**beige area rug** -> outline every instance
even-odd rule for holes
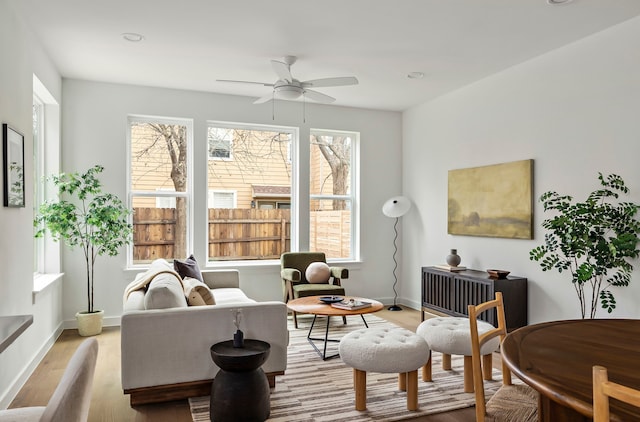
[[[317,422],[326,421],[394,421],[474,406],[474,394],[463,392],[463,356],[452,356],[452,371],[443,371],[441,365],[441,354],[433,351],[433,382],[423,382],[419,370],[418,392],[419,410],[409,412],[406,407],[406,393],[398,390],[397,374],[367,373],[367,411],[356,411],[354,391],[352,387],[353,370],[342,362],[339,357],[323,361],[306,339],[311,320],[299,318],[299,329],[293,328],[293,323],[289,320],[290,340],[288,351],[288,365],[285,375],[277,377],[276,388],[272,390],[270,401],[271,407],[269,421]],[[339,339],[347,333],[364,327],[360,317],[350,317],[345,327],[339,318],[332,318],[329,337]],[[193,422],[209,421],[209,396],[189,399]],[[484,381],[487,398],[499,388],[501,379],[499,371],[494,370],[494,381]],[[395,327],[393,324],[373,315],[364,315],[370,327]],[[318,318],[312,337],[324,337],[325,318]],[[327,356],[337,352],[338,342],[328,344]]]

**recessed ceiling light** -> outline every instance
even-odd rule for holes
[[[139,42],[144,40],[144,36],[140,34],[136,33],[122,33],[121,35],[124,40],[132,42]]]
[[[547,3],[551,5],[557,5],[569,3],[573,1],[574,0],[547,0]]]
[[[408,78],[413,79],[421,79],[425,76],[423,72],[410,72],[407,76]]]

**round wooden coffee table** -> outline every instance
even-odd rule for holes
[[[380,311],[383,307],[382,303],[372,299],[357,297],[345,296],[345,299],[353,299],[358,301],[371,303],[371,306],[354,310],[339,309],[320,301],[320,296],[309,296],[292,300],[287,303],[287,307],[293,311],[300,313],[314,314],[314,317],[307,336],[308,341],[324,361],[325,360],[339,356],[338,353],[327,356],[327,342],[339,342],[339,339],[328,339],[331,316],[337,316],[344,317],[352,315],[360,315],[367,329],[368,325],[364,317],[364,314]],[[324,338],[312,337],[311,334],[318,316],[327,316]],[[314,341],[320,341],[324,343],[323,350],[319,350]]]

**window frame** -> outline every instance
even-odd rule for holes
[[[209,189],[209,155],[208,128],[212,126],[231,129],[257,131],[270,131],[290,134],[287,157],[285,159],[290,167],[291,177],[291,188],[290,207],[291,212],[290,241],[290,251],[309,250],[310,220],[309,202],[313,200],[344,200],[351,211],[350,256],[327,258],[332,262],[357,262],[360,258],[360,207],[359,203],[360,187],[360,149],[361,145],[360,132],[345,130],[317,129],[313,128],[302,130],[308,144],[301,149],[301,128],[297,126],[274,125],[232,122],[209,119],[204,123],[204,139],[194,140],[194,119],[139,115],[128,115],[127,120],[127,201],[131,208],[134,197],[183,197],[187,198],[188,216],[186,239],[188,251],[203,260],[202,267],[254,266],[267,265],[275,265],[276,259],[227,261],[209,259],[209,248],[207,236],[194,236],[195,230],[200,227],[208,227],[209,190],[229,192],[230,189]],[[156,123],[185,125],[187,129],[187,163],[188,171],[187,192],[161,191],[134,191],[132,188],[131,123]],[[349,194],[343,195],[321,194],[310,194],[311,135],[347,136],[351,138],[351,151],[349,175]],[[133,264],[133,245],[128,245],[127,250],[127,267],[134,269],[147,267],[148,263],[140,264]],[[197,159],[198,151],[207,151],[207,160]],[[237,207],[238,192],[234,192],[234,207]],[[194,191],[197,187],[198,191],[197,199]],[[200,180],[195,181],[196,172]],[[301,151],[307,156],[299,156]],[[193,244],[196,239],[199,245]]]
[[[359,174],[360,154],[360,133],[355,131],[339,130],[321,129],[311,128],[309,132],[309,160],[311,156],[311,137],[315,135],[327,136],[328,135],[334,136],[339,135],[351,137],[351,150],[349,176],[349,189],[350,193],[346,195],[320,194],[312,194],[309,189],[309,201],[317,200],[322,201],[331,200],[344,200],[349,205],[350,203],[351,217],[350,228],[351,232],[350,241],[350,256],[328,259],[332,261],[355,261],[359,259],[360,253],[360,221],[359,202],[360,180]],[[308,183],[311,184],[311,172],[308,173]],[[306,231],[311,231],[311,223]],[[309,162],[309,170],[311,166]]]
[[[49,199],[57,199],[57,191],[51,182],[42,183],[41,177],[60,173],[61,153],[60,142],[61,112],[59,103],[34,73],[32,77],[33,101],[39,103],[41,114],[39,122],[39,137],[36,141],[32,135],[34,149],[32,154],[34,170],[34,185],[33,206],[33,213],[37,214],[40,204]],[[34,295],[41,291],[62,277],[61,268],[61,243],[54,240],[48,230],[43,237],[35,240],[34,248],[34,258],[33,289]]]
[[[207,135],[209,127],[213,127],[225,128],[234,130],[265,131],[284,133],[290,134],[290,139],[288,145],[287,163],[291,165],[291,202],[290,211],[291,215],[290,234],[290,239],[291,251],[299,250],[299,222],[300,218],[297,211],[300,209],[299,199],[295,199],[297,197],[299,182],[299,160],[291,159],[298,156],[300,135],[300,128],[296,126],[276,125],[272,125],[257,123],[235,122],[209,119],[206,121]],[[206,265],[212,267],[227,267],[231,264],[238,266],[245,266],[271,264],[277,260],[249,260],[225,261],[211,260],[209,256],[209,249],[208,240],[205,236],[204,243],[204,255],[206,259]],[[209,191],[209,172],[207,167],[206,172],[205,188]],[[205,215],[204,227],[209,227],[208,211]],[[207,140],[207,152],[208,150],[208,138]],[[204,205],[208,208],[208,202]]]
[[[183,118],[176,118],[161,116],[143,115],[131,114],[127,116],[126,147],[127,154],[126,167],[126,173],[127,186],[126,190],[127,206],[133,211],[133,200],[137,197],[170,197],[174,198],[181,197],[186,198],[187,206],[186,212],[188,221],[186,225],[187,229],[186,237],[185,241],[188,252],[193,250],[193,236],[195,224],[194,219],[194,197],[193,193],[194,179],[193,161],[194,149],[194,128],[193,119]],[[187,164],[187,190],[184,192],[178,192],[174,190],[134,191],[132,185],[132,157],[131,150],[132,146],[131,131],[131,127],[132,123],[160,123],[170,125],[181,125],[186,127],[187,139],[187,152],[186,156]],[[133,251],[134,245],[132,241],[127,247],[127,268],[135,269],[148,267],[148,264],[139,264],[133,262]],[[133,215],[129,215],[129,222],[133,225]]]
[[[43,101],[34,89],[33,102],[34,115],[38,115],[37,124],[37,129],[34,121],[33,146],[34,180],[34,215],[37,215],[40,205],[44,203],[45,199],[44,185],[39,183],[45,175],[44,144],[45,127],[44,123],[45,113]],[[34,275],[45,273],[45,257],[46,253],[45,246],[45,236],[34,238]]]

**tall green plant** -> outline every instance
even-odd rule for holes
[[[94,269],[96,258],[101,255],[116,256],[122,246],[131,243],[132,226],[128,221],[128,216],[131,212],[116,195],[102,192],[102,187],[97,175],[105,169],[97,164],[84,173],[64,173],[50,176],[46,179],[52,181],[58,192],[58,199],[47,201],[40,206],[39,213],[33,222],[37,230],[35,237],[42,237],[48,229],[55,241],[63,240],[70,248],[80,247],[84,252],[86,265],[88,313],[94,313]]]
[[[595,318],[598,302],[609,314],[616,308],[616,302],[610,287],[615,286],[620,287],[629,285],[633,268],[627,259],[639,257],[640,251],[637,247],[639,241],[640,223],[635,217],[639,207],[636,203],[618,201],[620,194],[628,194],[629,190],[620,176],[613,174],[605,177],[599,172],[599,178],[602,188],[592,192],[584,202],[573,203],[573,198],[567,195],[562,196],[553,191],[546,192],[540,198],[545,212],[550,211],[557,213],[554,217],[544,220],[541,226],[549,231],[545,236],[545,244],[537,247],[530,251],[530,260],[539,261],[543,271],[555,269],[559,272],[568,271],[580,302],[582,318],[585,319],[588,306],[590,318]],[[585,290],[585,286],[591,286],[591,298]]]

